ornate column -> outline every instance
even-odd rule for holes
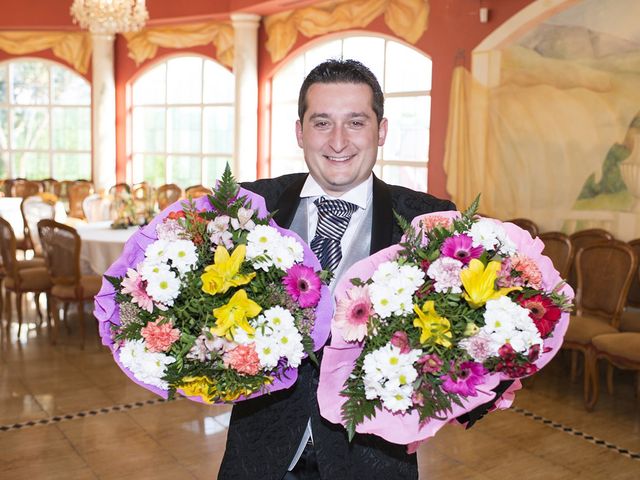
[[[241,181],[256,179],[257,159],[258,105],[257,54],[258,40],[257,35],[261,17],[255,14],[235,13],[231,17],[234,33],[234,61],[233,70],[235,78],[235,121],[233,171],[236,178]]]
[[[92,57],[92,127],[93,149],[93,180],[96,190],[106,190],[116,183],[116,120],[115,97],[114,52],[114,34],[92,33],[93,52]]]

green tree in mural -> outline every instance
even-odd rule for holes
[[[640,130],[640,113],[635,116],[630,125],[626,135],[624,143],[615,143],[609,150],[602,165],[601,178],[599,182],[595,182],[595,174],[591,174],[585,182],[578,197],[578,200],[594,198],[602,194],[611,194],[626,191],[627,187],[622,177],[619,166],[621,162],[628,158],[633,147],[631,138],[633,133]]]

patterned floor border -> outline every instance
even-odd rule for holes
[[[579,437],[593,444],[616,452],[621,455],[634,460],[640,460],[640,453],[631,451],[627,449],[619,447],[606,441],[580,431],[573,428],[543,417],[525,409],[515,407],[511,407],[510,410],[532,420],[536,421],[555,429],[574,436]]]
[[[88,417],[101,415],[116,412],[126,411],[141,408],[147,406],[160,404],[175,400],[168,400],[161,398],[148,400],[143,402],[142,401],[131,403],[115,405],[108,407],[81,411],[73,414],[59,415],[43,419],[11,424],[0,425],[0,432],[25,429],[31,427],[49,425]]]
[[[31,427],[48,425],[68,421],[116,412],[126,411],[141,408],[147,406],[165,403],[172,400],[168,400],[161,398],[141,402],[137,402],[117,405],[103,408],[81,411],[74,414],[59,415],[43,419],[11,424],[0,425],[0,432],[19,430]],[[562,432],[579,437],[595,445],[614,451],[619,454],[631,459],[640,461],[640,453],[631,451],[627,449],[619,447],[606,441],[580,431],[573,428],[543,417],[525,409],[515,407],[511,407],[510,410],[525,417],[543,424]]]

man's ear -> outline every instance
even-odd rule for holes
[[[296,134],[297,142],[300,148],[303,148],[303,139],[302,124],[300,120],[296,120]]]
[[[383,118],[380,123],[379,127],[378,138],[378,146],[383,146],[385,142],[387,133],[388,125],[387,119]]]

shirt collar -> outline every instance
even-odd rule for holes
[[[357,186],[346,192],[341,197],[335,197],[327,194],[311,175],[309,174],[300,193],[300,198],[306,198],[308,197],[315,198],[323,196],[330,199],[340,199],[354,204],[363,209],[366,209],[370,198],[372,197],[373,185],[373,176],[371,173],[368,178]]]

